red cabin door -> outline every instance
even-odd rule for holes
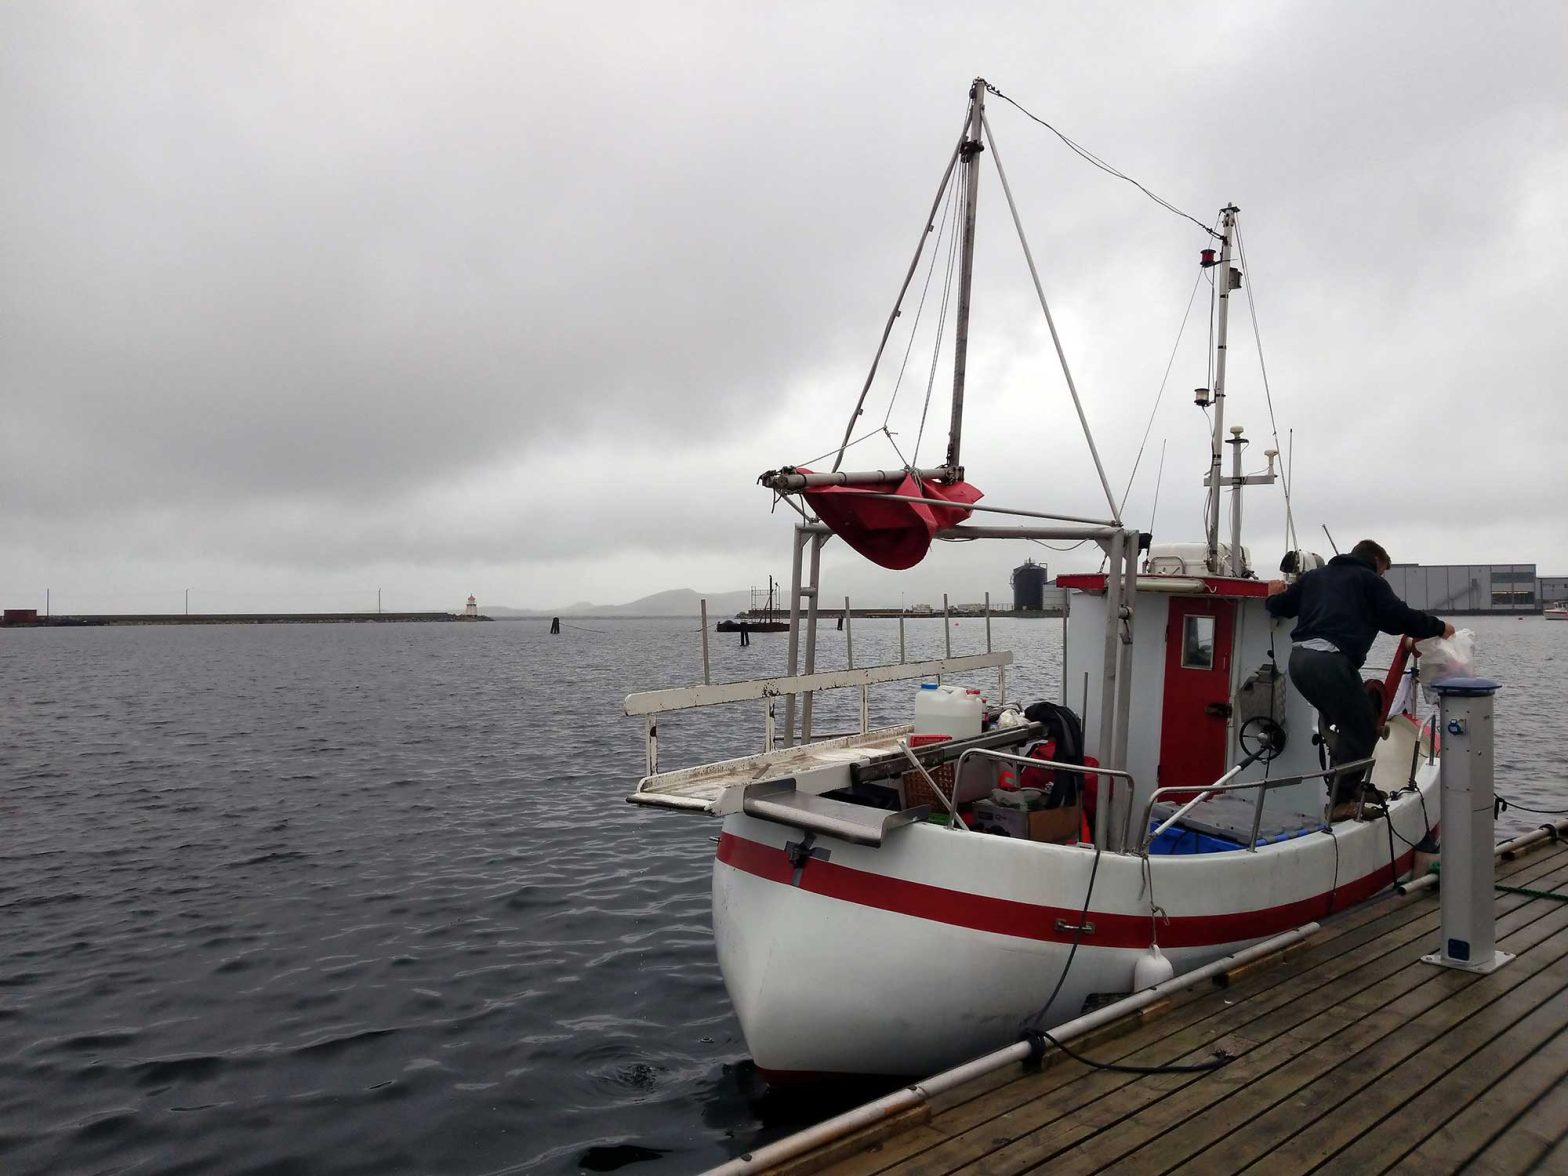
[[[1158,783],[1162,787],[1196,787],[1213,783],[1226,770],[1226,761],[1235,601],[1173,597],[1170,603],[1166,642],[1163,712]],[[1189,793],[1172,800],[1185,801],[1197,793]]]

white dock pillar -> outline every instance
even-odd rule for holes
[[[1440,697],[1441,762],[1441,941],[1438,951],[1423,957],[1425,963],[1488,974],[1514,957],[1495,950],[1494,857],[1493,698],[1500,684],[1487,678],[1450,678],[1433,684]]]

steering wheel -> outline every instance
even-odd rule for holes
[[[1238,732],[1237,737],[1240,747],[1252,758],[1266,763],[1277,757],[1285,748],[1286,732],[1280,723],[1267,716],[1254,716],[1243,723]]]

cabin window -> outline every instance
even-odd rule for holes
[[[1181,665],[1185,668],[1208,670],[1214,667],[1215,617],[1197,615],[1185,617]]]

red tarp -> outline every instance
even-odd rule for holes
[[[971,517],[966,506],[982,498],[982,492],[966,482],[942,483],[934,482],[918,483],[908,474],[896,487],[824,486],[802,492],[811,510],[834,532],[859,553],[878,565],[895,570],[910,568],[924,559],[936,530],[957,525]],[[872,497],[866,492],[891,493],[908,498],[942,499],[956,504],[950,507]],[[796,472],[809,473],[804,467]]]

